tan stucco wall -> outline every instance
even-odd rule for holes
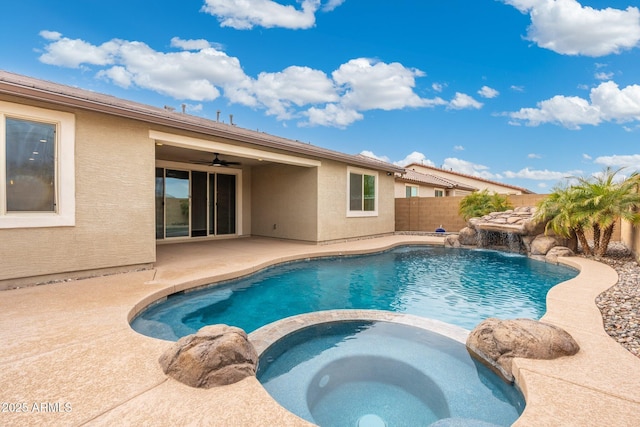
[[[636,260],[640,261],[640,227],[636,226],[637,227],[632,226],[629,222],[623,221],[621,225],[621,239],[624,244],[631,250],[634,255]]]
[[[418,197],[435,197],[436,187],[432,186],[414,183],[408,183],[396,180],[394,186],[395,194],[395,198],[406,198],[406,187],[409,186],[418,187]],[[443,188],[437,188],[438,190],[442,190],[446,193],[447,190]]]
[[[318,241],[322,242],[340,239],[346,239],[390,233],[394,233],[395,223],[395,201],[393,197],[395,180],[393,176],[387,176],[385,172],[378,172],[378,215],[370,217],[347,217],[347,165],[335,162],[324,161],[319,171],[319,224]]]
[[[252,169],[251,186],[251,235],[316,242],[317,237],[318,200],[317,191],[318,168],[311,168],[278,164],[268,164],[263,166],[257,166]]]
[[[148,137],[148,127],[133,121],[81,111],[70,111],[76,114],[75,167],[76,207],[76,224],[72,227],[5,229],[0,230],[0,257],[2,264],[0,271],[0,290],[18,282],[12,279],[81,271],[150,263],[155,261],[154,196],[154,146]]]

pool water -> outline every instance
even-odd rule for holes
[[[376,254],[327,258],[294,262],[272,267],[250,276],[198,290],[175,294],[143,311],[130,324],[139,333],[158,338],[172,340],[197,332],[201,327],[211,324],[226,324],[240,327],[249,333],[269,323],[291,316],[315,311],[337,309],[370,309],[387,310],[432,318],[471,330],[487,317],[510,318],[523,317],[537,319],[544,315],[546,294],[551,287],[577,275],[577,270],[566,267],[533,260],[525,256],[494,251],[461,249],[426,246],[407,246]]]
[[[266,390],[285,408],[306,420],[324,427],[339,426],[428,426],[434,423],[444,426],[509,426],[518,418],[524,409],[525,403],[522,395],[517,388],[502,381],[493,373],[470,357],[464,344],[432,331],[412,326],[387,322],[355,321],[343,321],[318,324],[295,332],[279,340],[261,355],[257,375]]]

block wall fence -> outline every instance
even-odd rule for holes
[[[466,222],[458,214],[458,206],[464,196],[456,196],[452,197],[423,197],[401,198],[395,199],[395,220],[397,232],[434,232],[437,228],[442,227],[448,232],[457,232],[466,226]],[[545,198],[546,194],[527,194],[523,195],[509,195],[508,199],[514,207],[534,206],[541,200]],[[621,241],[621,227],[618,223],[614,230],[613,241]],[[625,239],[626,246],[633,248]],[[637,233],[635,236],[637,241]]]

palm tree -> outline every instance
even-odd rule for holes
[[[616,223],[620,219],[636,224],[640,223],[640,213],[636,212],[640,204],[640,193],[638,192],[640,181],[637,171],[622,181],[615,179],[622,168],[614,170],[607,166],[599,176],[590,179],[580,178],[576,187],[580,205],[579,210],[584,216],[589,218],[593,232],[594,246],[594,255],[603,257],[607,251]]]
[[[580,243],[585,254],[591,255],[590,247],[586,238],[584,230],[588,223],[584,216],[578,209],[578,194],[573,187],[565,187],[558,187],[544,199],[538,203],[534,219],[541,222],[546,222],[545,229],[545,234],[550,231],[559,236],[570,238],[576,237]]]

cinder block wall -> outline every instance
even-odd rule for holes
[[[430,197],[396,198],[396,231],[432,232],[441,225],[446,231],[456,232],[465,227],[466,223],[458,214],[458,208],[463,195],[453,197]],[[514,207],[534,206],[541,200],[545,198],[546,194],[527,194],[523,195],[509,195],[508,199]],[[621,241],[621,226],[617,224],[612,237],[613,241]]]

